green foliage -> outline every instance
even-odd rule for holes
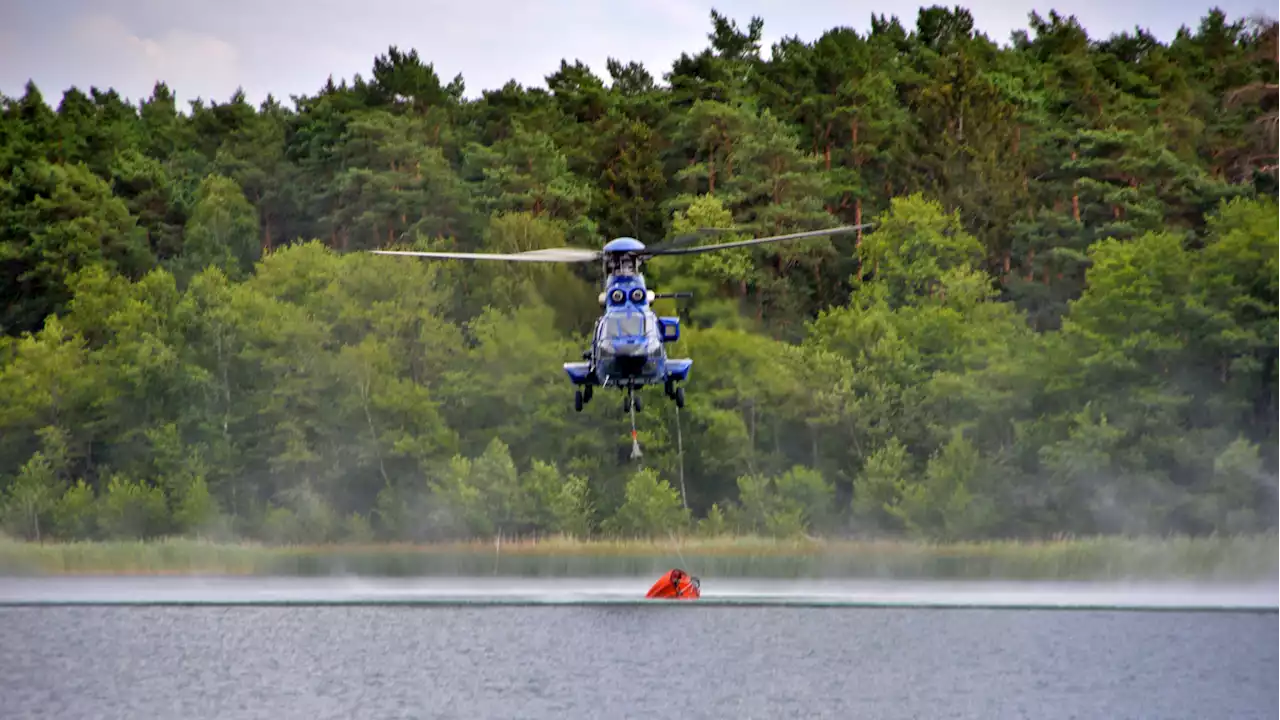
[[[773,478],[760,475],[746,475],[738,478],[739,501],[729,506],[728,514],[738,532],[784,538],[829,530],[830,519],[836,515],[833,510],[834,488],[818,471],[801,466],[796,466]],[[722,516],[711,520],[705,529],[709,532],[724,527],[724,520]],[[721,509],[716,505],[717,516]]]
[[[98,524],[107,539],[145,539],[164,534],[164,525],[168,517],[164,494],[159,488],[114,472],[109,478],[99,506]]]
[[[201,183],[194,208],[184,230],[184,251],[176,264],[187,277],[211,265],[219,267],[233,280],[241,280],[253,271],[253,264],[259,257],[257,212],[245,197],[237,183],[232,179],[212,174]]]
[[[860,256],[864,267],[869,267],[876,280],[888,288],[890,305],[896,306],[909,303],[911,299],[936,294],[945,279],[957,270],[971,269],[981,257],[982,246],[975,238],[964,230],[957,213],[945,213],[939,203],[916,194],[905,198],[893,198],[890,209],[877,220],[877,231],[869,235],[863,243]]]
[[[75,538],[90,539],[98,537],[97,505],[93,490],[81,479],[66,491],[58,501],[54,509],[54,525],[58,536],[66,538]]]
[[[684,531],[689,521],[688,511],[682,507],[678,493],[665,479],[661,479],[654,470],[646,468],[632,474],[626,485],[624,502],[602,527],[608,533],[626,537],[656,537]]]
[[[921,8],[913,27],[876,17],[868,34],[837,27],[810,42],[789,37],[761,55],[762,19],[740,26],[714,11],[708,46],[660,73],[610,60],[607,77],[563,61],[540,90],[510,83],[467,101],[461,75],[446,83],[416,51],[389,48],[365,78],[255,108],[240,94],[181,113],[163,83],[135,109],[112,92],[68,90],[52,108],[34,85],[0,103],[0,520],[4,533],[33,541],[181,536],[305,543],[514,538],[757,534],[788,543],[846,534],[950,540],[1091,533],[1224,534],[1274,531],[1277,521],[1277,187],[1274,137],[1275,22],[1230,22],[1217,10],[1166,45],[1139,34],[1092,40],[1073,18],[1033,16],[1006,48],[981,35],[964,9]],[[656,260],[645,269],[654,289],[694,291],[691,302],[659,301],[658,313],[682,317],[682,337],[669,352],[696,361],[682,412],[649,388],[638,420],[643,462],[624,460],[632,441],[608,391],[576,414],[561,364],[579,359],[599,309],[596,266],[413,261],[362,252],[395,247],[511,252],[561,246],[595,247],[619,234],[652,243],[701,228],[727,229],[715,241],[869,221],[872,231]]]

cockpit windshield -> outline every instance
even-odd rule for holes
[[[609,337],[643,336],[645,332],[645,316],[640,313],[631,313],[633,314],[615,315],[607,318],[606,331]]]

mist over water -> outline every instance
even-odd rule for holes
[[[303,604],[573,604],[640,603],[654,577],[554,578],[468,577],[397,578],[345,577],[76,577],[8,578],[0,581],[0,604],[249,604],[280,603]],[[1280,584],[1273,580],[1250,583],[1134,582],[905,581],[828,579],[822,580],[747,578],[731,579],[703,578],[701,604],[731,604],[962,607],[1243,609],[1274,611],[1280,606]]]

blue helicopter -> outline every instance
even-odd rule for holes
[[[641,402],[636,390],[643,386],[662,384],[666,395],[681,409],[685,403],[684,387],[677,385],[687,380],[693,360],[667,357],[666,345],[680,339],[680,322],[678,317],[657,316],[650,305],[655,299],[691,297],[691,293],[656,293],[646,286],[641,269],[643,261],[656,256],[701,253],[751,245],[853,232],[872,225],[862,224],[702,246],[687,247],[687,243],[708,233],[734,232],[726,229],[704,229],[649,247],[634,238],[620,237],[611,240],[599,250],[576,248],[552,248],[510,254],[374,250],[374,254],[401,255],[449,259],[576,263],[603,261],[604,288],[598,299],[604,310],[596,322],[590,348],[583,352],[582,360],[564,363],[563,368],[575,388],[574,405],[579,413],[592,398],[594,388],[617,388],[625,393],[622,412],[632,412],[634,437],[634,412],[641,410]]]

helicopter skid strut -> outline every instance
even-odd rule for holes
[[[622,412],[627,413],[632,411],[639,412],[643,410],[642,397],[636,392],[640,386],[632,385],[618,386],[626,391],[622,405]],[[677,408],[684,409],[684,388],[678,386],[671,380],[665,380],[663,393],[675,403]],[[593,385],[584,383],[583,387],[575,389],[575,410],[581,412],[584,406],[591,401],[593,394]]]
[[[631,459],[637,459],[643,456],[638,440],[638,433],[636,425],[635,414],[642,410],[643,404],[640,396],[637,391],[639,387],[633,384],[628,384],[618,386],[625,391],[622,408],[623,412],[628,414],[631,425],[631,436],[632,440]],[[664,394],[674,402],[678,410],[684,408],[684,388],[677,386],[673,380],[668,379],[664,383]],[[592,396],[593,385],[587,383],[581,388],[575,389],[575,410],[581,412],[585,403],[589,402]]]
[[[626,388],[626,394],[623,401],[622,412],[639,412],[643,409],[641,398],[638,394],[634,393],[636,389],[633,385]]]

